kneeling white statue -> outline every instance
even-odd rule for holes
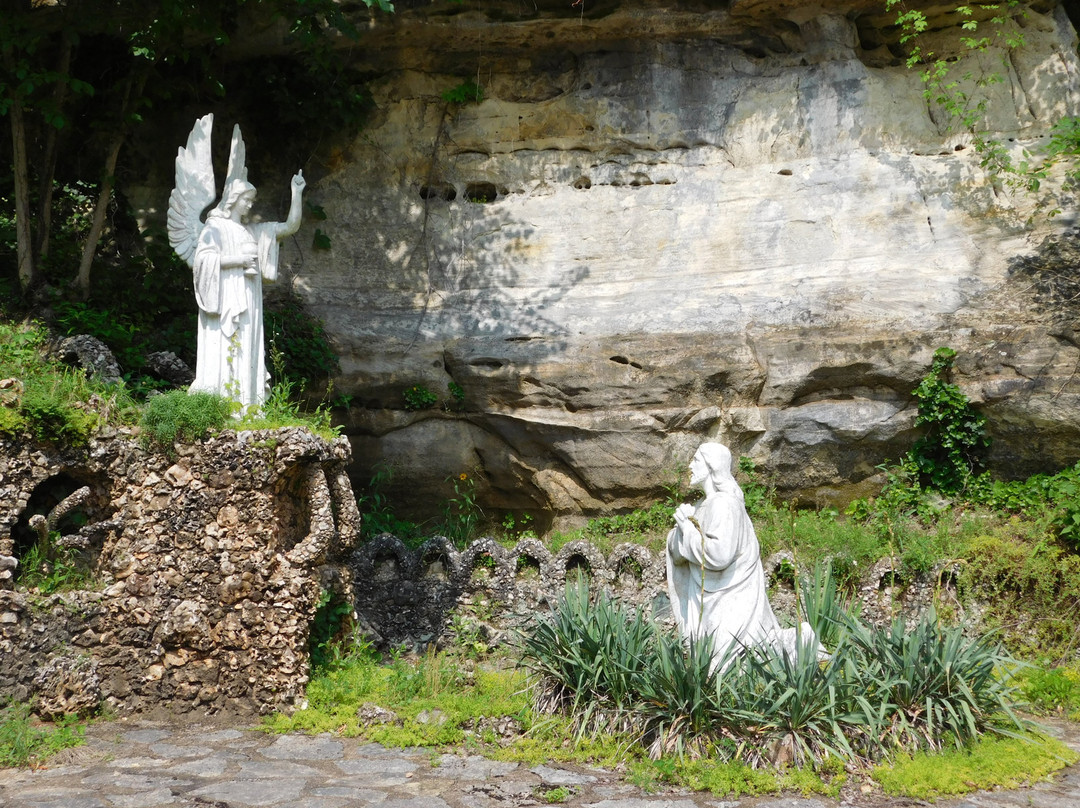
[[[681,634],[690,640],[710,636],[713,642],[713,665],[719,664],[728,652],[754,646],[768,645],[778,652],[794,657],[801,641],[804,647],[822,653],[809,625],[803,622],[799,630],[781,628],[768,600],[758,540],[744,504],[744,496],[731,471],[732,457],[727,447],[718,443],[705,443],[696,452],[690,465],[691,485],[701,485],[706,496],[695,505],[683,504],[674,513],[676,525],[667,536],[667,566],[668,590],[673,612]]]

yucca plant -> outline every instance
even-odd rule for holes
[[[752,765],[771,763],[793,763],[800,766],[819,762],[830,756],[847,759],[856,756],[847,738],[864,722],[855,695],[861,686],[856,672],[845,657],[846,650],[841,646],[829,660],[818,661],[816,637],[808,633],[799,638],[797,654],[787,654],[765,646],[748,649],[723,683],[739,706],[735,713],[745,726],[747,735],[743,758]]]
[[[843,595],[838,588],[831,561],[816,564],[810,574],[801,578],[799,592],[803,618],[810,626],[820,643],[827,649],[835,649],[841,646],[845,640],[852,617],[858,616],[857,607],[848,596]]]
[[[677,634],[661,632],[657,635],[654,653],[641,679],[639,709],[642,717],[644,736],[651,758],[657,759],[664,755],[700,757],[715,752],[720,741],[734,739],[729,728],[730,722],[724,720],[725,707],[731,706],[725,690],[718,688],[719,673],[734,656],[730,650],[719,663],[713,661],[713,641],[709,636],[686,643]]]
[[[638,723],[634,708],[643,670],[649,658],[655,653],[656,627],[640,608],[630,609],[601,591],[591,603],[587,586],[580,582],[568,586],[550,617],[539,620],[522,641],[523,664],[539,677],[535,707],[542,713],[565,712],[571,715],[579,735],[613,731],[632,732]]]
[[[1005,730],[1009,723],[1019,731],[1023,727],[1010,708],[1016,689],[1002,673],[1012,667],[1013,659],[986,639],[973,640],[964,636],[961,628],[940,627],[935,612],[931,607],[911,630],[898,618],[889,629],[872,629],[857,621],[852,621],[850,638],[867,683],[866,697],[872,702],[886,706],[881,716],[887,724],[888,733],[882,737],[881,752],[939,749],[950,740],[959,748],[988,729]]]

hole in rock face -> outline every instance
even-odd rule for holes
[[[625,365],[629,364],[629,360],[625,357],[620,355],[616,355],[609,358],[612,362]]]
[[[592,575],[591,566],[586,558],[582,555],[573,555],[567,559],[566,566],[566,581],[570,583],[580,580],[588,582]]]
[[[32,492],[27,505],[12,530],[15,557],[20,559],[37,543],[38,533],[28,525],[30,518],[35,515],[47,516],[57,505],[85,484],[67,473],[59,473],[39,483]],[[61,534],[74,532],[90,520],[85,504],[61,519],[56,528]]]
[[[483,182],[478,182],[474,183],[469,183],[466,188],[465,195],[466,199],[472,202],[481,204],[493,202],[498,196],[498,190],[493,183]]]
[[[966,148],[964,144],[958,144],[954,147],[954,151],[958,152],[962,151]]]
[[[581,176],[572,183],[572,186],[576,189],[582,190],[591,188],[591,179],[586,176]]]
[[[780,176],[792,176],[793,173],[791,169],[784,168],[777,172]]]
[[[374,573],[374,580],[380,583],[389,583],[397,580],[399,576],[399,568],[398,559],[393,554],[381,554],[373,561]]]
[[[540,564],[538,560],[529,555],[520,555],[516,561],[515,576],[520,579],[533,580],[540,578]]]
[[[643,574],[643,570],[639,561],[635,558],[628,556],[620,561],[616,567],[615,578],[617,585],[624,587],[636,587],[641,585]]]
[[[425,579],[443,581],[448,580],[450,566],[448,558],[442,553],[429,553],[422,559],[422,575]]]
[[[457,192],[452,184],[445,182],[429,185],[420,186],[420,197],[425,200],[437,200],[452,201],[456,198]]]
[[[473,561],[473,565],[470,578],[474,582],[485,582],[490,580],[495,577],[497,566],[496,560],[490,553],[484,552],[476,555]]]

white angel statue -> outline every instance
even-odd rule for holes
[[[234,127],[226,179],[220,200],[202,222],[201,214],[217,197],[211,154],[212,113],[197,120],[184,147],[177,150],[175,186],[170,196],[168,218],[169,242],[180,257],[192,268],[196,299],[199,308],[196,377],[189,390],[211,392],[226,396],[241,406],[241,412],[258,409],[267,397],[269,376],[266,369],[261,281],[274,282],[278,272],[278,241],[298,231],[302,214],[302,193],[306,184],[301,170],[291,180],[291,206],[285,222],[245,223],[257,191],[247,180],[245,148],[238,124]]]

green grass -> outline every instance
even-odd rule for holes
[[[82,745],[85,726],[73,717],[69,717],[52,724],[43,723],[34,719],[28,704],[14,703],[0,709],[0,767],[19,767],[39,764],[60,750]]]
[[[132,425],[141,421],[148,443],[159,447],[172,446],[173,441],[192,441],[221,428],[256,429],[302,426],[327,439],[337,437],[327,409],[319,408],[313,413],[303,412],[295,400],[301,392],[288,379],[275,385],[261,413],[238,421],[230,420],[231,405],[220,397],[177,390],[139,404],[123,382],[110,386],[46,357],[47,331],[39,324],[0,321],[0,379],[15,379],[19,384],[0,390],[0,432],[12,436],[27,435],[39,441],[67,445],[82,445],[103,426]]]
[[[925,800],[996,788],[1015,788],[1035,783],[1080,759],[1079,755],[1057,740],[1038,735],[1031,735],[1021,738],[985,738],[969,748],[932,755],[923,753],[898,757],[888,765],[875,767],[871,775],[887,794]]]
[[[270,731],[281,732],[297,730],[312,732],[333,731],[349,737],[362,737],[392,746],[436,746],[464,743],[467,730],[480,718],[525,715],[528,701],[524,693],[525,680],[521,673],[472,666],[455,656],[430,653],[419,659],[398,658],[384,666],[373,656],[354,659],[314,677],[307,690],[308,707],[289,716],[279,714],[268,719],[266,726]],[[393,711],[402,722],[363,726],[356,715],[359,708],[368,701]],[[432,710],[442,714],[431,721]]]

